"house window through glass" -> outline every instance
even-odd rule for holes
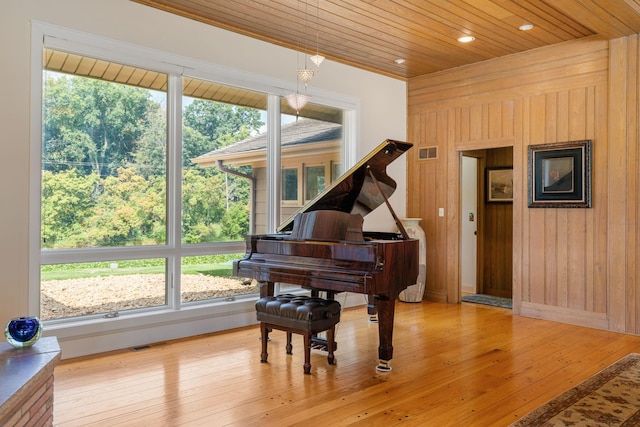
[[[292,168],[290,169],[283,169],[281,178],[282,182],[282,201],[298,201],[298,168]]]
[[[312,199],[324,190],[326,181],[325,176],[325,168],[324,164],[319,166],[305,166],[305,198],[307,201]]]

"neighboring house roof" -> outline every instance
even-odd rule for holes
[[[305,144],[340,141],[342,137],[342,124],[328,122],[305,118],[300,118],[294,122],[281,126],[281,148],[284,152],[297,148],[302,148]],[[250,163],[247,158],[254,158],[258,154],[262,159],[267,146],[267,134],[263,133],[204,154],[191,161],[202,166],[210,166],[219,160],[223,160],[227,163],[237,163],[240,159],[244,163]],[[309,149],[316,149],[317,145],[311,145]]]

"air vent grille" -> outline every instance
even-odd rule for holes
[[[438,157],[437,152],[438,146],[433,146],[435,147],[430,147],[420,148],[419,151],[419,158],[420,160],[429,159],[435,159]]]

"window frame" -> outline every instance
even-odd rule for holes
[[[46,328],[61,338],[155,326],[174,320],[182,322],[212,315],[224,317],[239,310],[253,312],[253,298],[239,298],[233,302],[213,301],[186,305],[182,303],[179,277],[182,257],[236,252],[241,253],[245,251],[245,242],[187,244],[181,243],[181,187],[182,95],[181,77],[187,69],[190,76],[248,89],[282,97],[295,88],[295,81],[290,82],[288,87],[278,80],[168,53],[40,22],[33,22],[31,44],[31,130],[29,238],[29,265],[28,308],[31,313],[40,313],[40,266],[48,264],[150,258],[165,258],[167,273],[167,306],[127,310],[127,316],[111,319],[104,318],[103,314],[45,321]],[[42,250],[40,246],[41,187],[42,109],[43,95],[42,91],[43,51],[45,47],[52,48],[154,70],[168,75],[167,103],[168,160],[167,175],[167,244],[139,247],[121,247],[51,250]],[[352,99],[326,94],[319,90],[315,102],[344,110],[343,159],[345,165],[354,164],[358,102]],[[278,210],[281,200],[269,200]],[[273,133],[279,137],[279,129],[269,129]],[[273,171],[279,181],[280,170]],[[200,333],[199,329],[194,329],[188,334]]]

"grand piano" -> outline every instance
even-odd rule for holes
[[[324,291],[330,299],[338,292],[354,292],[368,295],[368,315],[377,316],[379,341],[377,370],[388,372],[393,354],[392,338],[394,321],[395,301],[402,290],[416,282],[418,271],[419,242],[410,238],[389,203],[388,198],[395,191],[396,182],[386,174],[386,167],[413,146],[409,143],[387,139],[337,180],[278,227],[278,233],[246,236],[246,255],[233,263],[233,275],[258,280],[261,297],[273,295],[275,283],[295,284],[311,290],[312,294]],[[383,203],[387,206],[399,232],[363,231],[363,217]]]

